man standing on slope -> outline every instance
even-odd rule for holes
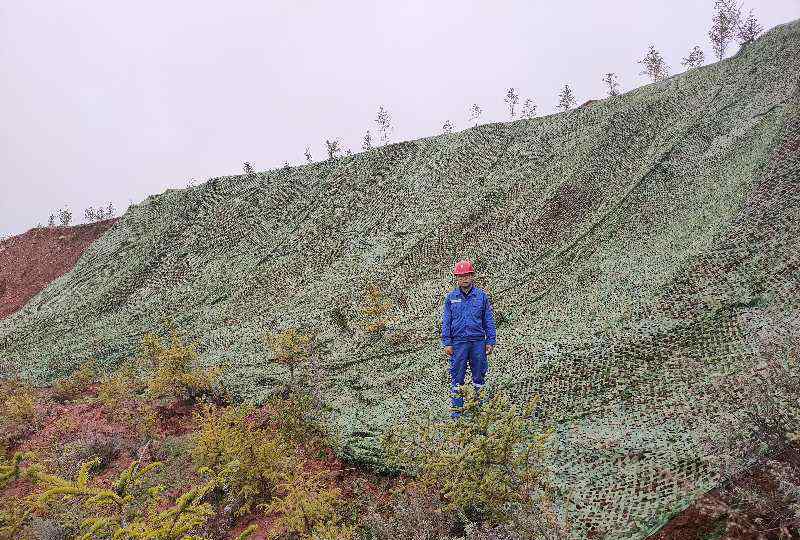
[[[458,387],[464,384],[466,369],[468,362],[475,391],[479,393],[484,385],[488,364],[487,355],[491,354],[496,342],[496,333],[491,302],[486,292],[477,286],[473,286],[474,274],[473,266],[469,260],[461,260],[456,263],[453,273],[459,286],[445,296],[442,326],[442,341],[446,355],[450,357],[451,393],[452,409],[451,418],[456,419],[461,415],[455,408],[463,407],[463,397],[458,395]]]

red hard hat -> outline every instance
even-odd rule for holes
[[[469,260],[463,260],[456,262],[454,270],[452,275],[461,275],[470,273],[474,273],[474,270],[472,264]]]

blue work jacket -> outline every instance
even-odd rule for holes
[[[495,345],[496,339],[496,333],[492,305],[486,292],[473,284],[468,294],[464,294],[459,286],[446,295],[444,303],[444,312],[442,324],[442,340],[443,346],[449,346],[455,343],[481,340],[485,339],[487,344]]]

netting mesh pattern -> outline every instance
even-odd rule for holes
[[[270,361],[260,336],[292,326],[319,330],[319,389],[336,411],[333,428],[344,436],[346,456],[380,464],[378,437],[390,424],[412,415],[447,417],[449,379],[438,335],[444,295],[454,285],[449,274],[456,258],[470,257],[494,303],[498,339],[487,377],[489,387],[509,389],[520,403],[538,392],[545,412],[558,425],[553,473],[576,501],[577,537],[606,532],[610,537],[636,538],[715,479],[693,437],[693,422],[674,411],[694,386],[722,370],[735,370],[758,361],[751,337],[754,321],[796,313],[800,305],[800,181],[800,22],[775,28],[731,58],[565,113],[509,123],[490,124],[455,133],[399,143],[315,164],[210,180],[199,187],[166,191],[132,207],[106,234],[90,246],[74,267],[0,324],[0,359],[42,384],[62,375],[91,355],[110,369],[136,353],[144,331],[164,332],[161,317],[172,316],[189,339],[197,339],[204,363],[229,362],[226,381],[239,397],[263,400],[287,375]],[[391,327],[377,339],[359,330],[359,306],[370,283],[378,283],[394,303]]]

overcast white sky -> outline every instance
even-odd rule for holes
[[[509,86],[536,102],[539,115],[552,114],[562,85],[569,82],[579,103],[606,95],[602,78],[608,70],[618,73],[623,92],[647,83],[637,62],[654,42],[674,73],[681,71],[680,60],[696,44],[705,51],[707,63],[715,61],[708,37],[714,0],[537,1],[397,0],[376,2],[291,0],[281,1],[139,1],[133,2],[12,0],[0,3],[0,119],[0,236],[23,233],[66,205],[73,211],[73,223],[83,223],[84,208],[113,202],[119,214],[148,195],[220,175],[239,173],[245,160],[260,170],[304,162],[304,148],[309,145],[315,161],[325,157],[325,139],[339,137],[344,147],[358,152],[366,128],[376,132],[374,120],[381,104],[390,112],[395,129],[392,143],[437,134],[448,118],[458,131],[469,126],[469,108],[476,102],[483,110],[481,123],[509,120],[504,97]],[[800,17],[800,0],[744,0],[743,11],[752,9],[765,30]],[[733,44],[726,55],[734,54],[739,45]]]

